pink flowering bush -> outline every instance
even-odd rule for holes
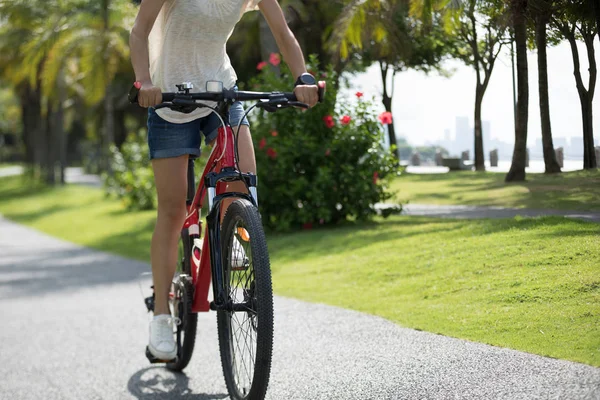
[[[351,218],[365,220],[376,214],[374,205],[392,197],[386,185],[398,171],[392,155],[382,147],[383,126],[372,102],[361,93],[351,100],[336,99],[335,72],[330,67],[325,71],[318,71],[313,57],[307,66],[319,80],[325,79],[328,83],[325,102],[306,112],[297,109],[285,109],[272,114],[260,109],[250,113],[252,135],[255,145],[258,173],[259,204],[264,225],[275,230],[309,229]],[[282,76],[277,76],[271,68],[263,68],[244,90],[270,90],[292,91],[294,80],[284,62],[280,66]],[[272,55],[268,61],[272,63],[280,59]]]

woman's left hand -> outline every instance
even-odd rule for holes
[[[316,105],[318,101],[318,89],[316,85],[299,85],[295,87],[294,92],[296,96],[298,101],[306,104],[312,107]]]

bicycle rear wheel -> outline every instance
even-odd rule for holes
[[[197,326],[197,313],[192,313],[192,308],[194,288],[191,276],[191,245],[188,230],[184,229],[181,234],[179,242],[179,260],[178,271],[179,275],[173,280],[170,302],[171,312],[176,322],[174,325],[174,334],[178,349],[176,360],[166,364],[167,369],[175,371],[181,371],[189,364],[194,350]]]
[[[229,206],[223,221],[221,235],[224,284],[225,291],[234,308],[242,311],[217,311],[217,320],[220,352],[224,376],[230,397],[236,400],[261,399],[265,397],[270,375],[273,339],[273,299],[270,266],[265,236],[258,211],[249,201],[241,199],[234,202]]]

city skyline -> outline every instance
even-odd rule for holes
[[[468,117],[471,127],[473,123],[475,71],[455,60],[444,62],[444,69],[454,71],[450,77],[414,71],[399,72],[396,76],[392,110],[397,136],[406,138],[412,145],[423,145],[444,140],[447,131],[455,128],[455,117]],[[582,125],[580,104],[573,76],[573,63],[568,42],[548,49],[549,92],[553,138],[582,138]],[[514,124],[512,78],[509,53],[505,49],[496,64],[482,107],[482,120],[490,123],[493,129],[486,135],[490,135],[487,141],[494,140],[514,145]],[[528,54],[529,68],[529,102],[528,147],[533,148],[541,137],[537,76],[537,54],[533,51]],[[345,91],[348,98],[356,89],[364,92],[366,97],[375,97],[378,107],[382,107],[380,103],[382,88],[379,66],[374,64],[364,73],[358,74],[350,78],[351,89]],[[600,104],[597,95],[593,102],[594,122],[594,136],[598,139],[600,135]],[[579,42],[582,77],[587,85],[588,67],[584,45]],[[600,50],[595,42],[596,49]]]

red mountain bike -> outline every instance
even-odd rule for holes
[[[216,311],[220,354],[227,389],[232,399],[261,399],[265,396],[270,374],[273,338],[273,300],[270,264],[265,236],[257,206],[257,177],[253,174],[239,172],[237,142],[228,121],[229,107],[236,101],[259,101],[245,113],[256,107],[272,112],[291,107],[309,108],[298,101],[293,93],[271,92],[250,92],[224,89],[221,82],[208,82],[206,92],[190,93],[193,85],[185,83],[177,86],[178,93],[162,93],[163,102],[154,109],[167,108],[187,114],[197,108],[211,108],[221,119],[222,125],[197,189],[195,191],[194,159],[190,158],[188,165],[187,216],[181,232],[179,272],[173,281],[170,302],[171,309],[175,322],[175,335],[178,351],[176,359],[168,361],[155,359],[147,349],[146,356],[153,363],[166,363],[168,370],[181,371],[189,364],[195,344],[198,312]],[[243,181],[249,193],[225,193],[226,182]],[[207,225],[203,238],[201,212],[206,196],[208,201]],[[130,102],[137,103],[138,88],[134,86],[129,94]],[[154,310],[154,295],[144,300],[149,311]],[[226,211],[222,210],[221,203],[226,198],[235,198]],[[319,81],[319,102],[323,100],[325,83]],[[213,108],[197,101],[217,101],[217,107]],[[212,279],[213,301],[209,301],[209,287]]]

